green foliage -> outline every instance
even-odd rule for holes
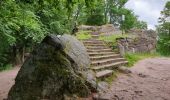
[[[137,26],[134,24],[137,22],[137,18],[133,12],[133,11],[126,9],[121,9],[122,15],[125,15],[125,21],[122,21],[121,28],[122,29],[124,29],[126,31]]]
[[[158,33],[159,37],[157,48],[158,52],[159,52],[163,55],[168,55],[166,56],[170,55],[170,22],[166,19],[170,17],[170,1],[168,1],[165,6],[164,10],[161,12],[162,16],[162,17],[159,18],[159,22],[160,24],[161,25],[157,26],[157,30],[159,34]]]
[[[124,56],[128,62],[128,66],[130,67],[134,65],[134,64],[140,60],[148,58],[152,58],[160,56],[158,53],[126,53],[128,54],[124,54],[126,55]]]
[[[108,23],[108,21],[116,23],[121,24],[120,16],[124,13],[128,16],[126,22],[125,20],[125,25],[126,29],[132,28],[134,25],[133,19],[134,15],[131,11],[124,8],[125,3],[129,0],[4,0],[0,2],[0,47],[1,45],[0,52],[0,66],[5,66],[9,64],[17,62],[18,57],[21,60],[25,53],[24,49],[29,49],[29,53],[33,47],[39,43],[40,43],[43,38],[48,34],[58,34],[71,33],[74,28],[79,24],[102,25]],[[87,39],[92,37],[87,34],[82,34],[77,38],[83,39]]]
[[[0,44],[1,48],[0,49],[0,68],[5,66],[9,63],[15,63],[17,59],[15,58],[23,59],[20,57],[23,57],[24,53],[24,48],[32,48],[33,46],[38,44],[48,33],[61,34],[66,33],[70,33],[73,27],[74,23],[75,16],[74,15],[77,10],[78,6],[76,5],[83,4],[83,6],[86,2],[86,5],[91,6],[93,5],[94,0],[78,0],[80,1],[74,0],[4,0],[0,2]]]
[[[101,25],[105,24],[104,19],[104,0],[99,1],[101,2],[96,2],[94,7],[90,9],[87,10],[89,14],[89,12],[91,13],[87,16],[87,20],[86,24],[89,25]]]
[[[12,66],[11,64],[7,64],[7,65],[0,67],[0,72],[5,70],[9,70],[13,67]]]
[[[135,28],[140,29],[147,29],[147,23],[143,21],[136,21],[135,26]]]
[[[100,38],[98,39],[105,41],[105,42],[110,48],[111,46],[114,52],[118,52],[117,43],[117,39],[120,38],[126,38],[131,37],[127,34],[122,34],[124,35],[120,34],[113,34],[115,35],[107,36],[100,36]]]
[[[8,0],[0,3],[0,12],[1,10],[0,17],[0,33],[1,37],[0,42],[1,47],[0,52],[0,67],[2,66],[6,66],[6,64],[11,63],[12,56],[11,55],[16,52],[11,52],[12,47],[14,46],[18,48],[20,48],[27,45],[32,45],[33,43],[37,43],[41,41],[42,37],[43,39],[46,33],[46,29],[43,26],[43,25],[39,19],[35,14],[35,13],[28,9],[27,9],[21,5],[19,5],[13,0]]]
[[[86,24],[89,25],[98,25],[99,26],[104,24],[104,15],[100,14],[99,15],[95,14],[97,15],[92,15],[88,17]]]
[[[76,35],[77,39],[82,40],[90,39],[91,38],[91,34],[88,34],[92,31],[79,31],[81,32],[77,32]]]

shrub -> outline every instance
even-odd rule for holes
[[[152,58],[160,56],[158,53],[126,53],[124,57],[125,57],[128,62],[128,66],[130,67],[134,65],[134,64],[140,60],[148,58]]]

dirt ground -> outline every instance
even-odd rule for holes
[[[133,72],[131,74],[127,75],[128,74],[123,74],[119,75],[117,79],[115,79],[113,83],[112,83],[109,91],[105,94],[104,95],[112,100],[170,100],[170,58],[152,58],[148,59],[142,60],[135,64],[134,67],[133,67],[129,69]],[[7,71],[1,72],[0,75],[0,100],[2,100],[6,97],[9,90],[14,83],[14,80],[19,69],[20,68],[14,68],[14,69]]]
[[[149,58],[151,59],[147,59],[140,61],[134,65],[135,66],[129,69],[133,72],[131,74],[127,75],[128,74],[119,75],[117,79],[112,83],[111,88],[105,95],[106,97],[110,97],[111,100],[170,100],[170,58]]]
[[[0,72],[0,100],[2,100],[7,97],[8,92],[13,84],[14,84],[14,80],[19,70],[19,67],[16,67],[11,70]]]

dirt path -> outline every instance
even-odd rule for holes
[[[153,58],[151,59],[146,59],[138,62],[135,66],[131,68],[132,73],[128,75],[126,74],[119,75],[117,79],[111,84],[111,89],[104,95],[111,98],[111,100],[170,100],[170,58]],[[7,71],[1,72],[0,75],[0,100],[4,100],[2,98],[6,97],[8,92],[10,88],[14,83],[14,79],[19,69],[20,68],[14,68],[14,69]]]
[[[170,58],[153,58],[151,59],[146,59],[138,62],[135,66],[130,69],[132,72],[131,74],[127,75],[123,74],[123,75],[118,76],[118,78],[112,83],[111,88],[105,95],[107,98],[108,96],[112,99],[110,100],[170,100]]]
[[[17,68],[14,68],[11,70],[0,72],[0,100],[3,100],[3,98],[6,98],[8,93],[8,92],[13,84],[14,84],[14,80],[19,70],[19,67],[15,67]]]

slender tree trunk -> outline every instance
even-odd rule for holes
[[[108,7],[108,2],[109,1],[105,0],[105,13],[104,11],[105,19],[105,24],[107,24],[107,17],[108,9],[107,11]]]
[[[23,63],[25,59],[24,60],[25,49],[25,45],[24,47],[16,48],[15,47],[13,51],[14,59],[14,65],[19,65]]]
[[[21,60],[22,58],[22,63],[24,63],[25,59],[25,46],[23,46],[22,51],[21,58],[22,56]]]

